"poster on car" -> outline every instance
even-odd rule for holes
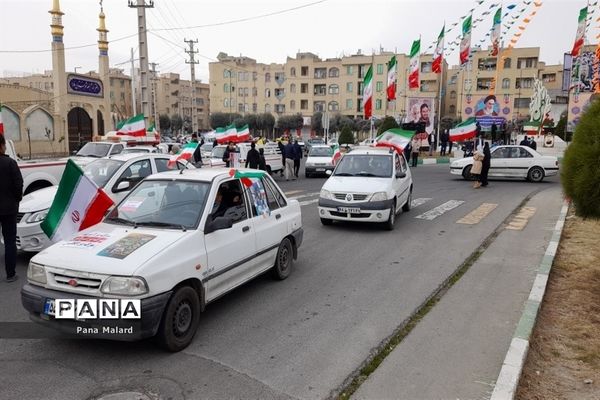
[[[267,199],[266,194],[265,188],[261,179],[257,178],[248,178],[252,184],[248,188],[252,198],[256,211],[257,216],[261,216],[266,217],[270,215],[270,210]]]

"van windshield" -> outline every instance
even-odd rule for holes
[[[84,145],[76,154],[77,156],[94,157],[98,158],[107,156],[110,149],[111,145],[107,143],[91,143],[91,142]]]
[[[372,177],[392,177],[392,159],[391,155],[354,154],[353,156],[351,153],[343,156],[334,172],[333,176],[349,176]]]
[[[310,158],[311,157],[330,157],[333,153],[333,152],[332,148],[328,147],[312,147],[309,153]]]

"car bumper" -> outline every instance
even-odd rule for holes
[[[20,222],[17,226],[17,249],[28,252],[39,252],[52,244],[41,228],[41,222],[37,223],[26,223]]]
[[[450,173],[456,175],[462,175],[462,174],[464,167],[450,167]]]
[[[350,203],[320,198],[318,203],[319,217],[328,219],[344,221],[375,222],[384,222],[388,220],[390,211],[393,204],[393,200],[389,200],[372,202],[364,202]],[[361,213],[347,213],[338,211],[338,207],[355,208],[359,208]]]
[[[334,170],[334,166],[306,166],[305,169],[305,173],[311,174],[315,174],[320,173],[325,174],[327,170],[332,171]]]
[[[48,289],[27,283],[21,290],[21,298],[23,307],[30,313],[30,319],[35,322],[57,330],[77,338],[107,339],[125,341],[133,341],[154,336],[157,331],[164,309],[171,295],[171,291],[141,300],[141,319],[98,319],[78,320],[56,319],[43,313],[46,299],[96,299],[94,297]]]
[[[545,169],[545,176],[554,176],[558,174],[559,173],[559,169],[557,168],[553,169]]]

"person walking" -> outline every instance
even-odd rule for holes
[[[435,134],[433,131],[428,135],[429,152],[429,156],[433,156],[435,152],[437,146]]]
[[[412,148],[411,153],[412,167],[417,167],[418,158],[420,149],[422,143],[420,137],[419,139],[419,134],[415,134],[412,139],[411,144]]]
[[[265,171],[267,170],[266,165],[266,160],[264,154],[264,150],[265,149],[261,148],[259,150],[259,169]]]
[[[246,156],[245,167],[248,168],[248,167],[252,169],[259,169],[260,161],[260,153],[256,149],[255,143],[251,143],[250,148]]]
[[[449,136],[448,131],[446,130],[444,130],[440,136],[440,141],[441,145],[440,154],[441,156],[445,156],[446,154],[446,149],[448,144]]]
[[[481,186],[480,177],[482,170],[484,156],[482,152],[476,150],[473,156],[473,164],[470,172],[473,179],[475,179],[475,183],[473,184],[473,188],[478,188]]]
[[[280,139],[278,142],[278,147],[280,151],[282,159],[282,164],[283,168],[280,173],[282,177],[283,177],[286,165],[285,148],[285,147]]]
[[[286,181],[289,181],[290,179],[295,180],[296,178],[294,174],[294,152],[293,143],[289,142],[284,148],[285,166],[285,175]]]
[[[529,147],[534,150],[537,150],[537,143],[535,139],[533,137],[530,141],[529,139]]]
[[[491,163],[491,154],[489,145],[487,142],[484,144],[483,153],[482,168],[479,180],[480,186],[484,187],[488,186],[488,176]]]
[[[0,224],[4,242],[5,254],[5,260],[6,282],[12,282],[17,281],[18,277],[16,273],[16,262],[17,248],[16,244],[17,232],[17,215],[23,191],[23,179],[20,170],[16,161],[6,155],[6,140],[3,134],[0,134],[0,175],[2,178],[0,180]]]
[[[293,148],[294,154],[293,158],[294,164],[294,174],[297,179],[299,175],[299,173],[300,165],[302,157],[302,149],[298,142],[298,140],[294,140]]]

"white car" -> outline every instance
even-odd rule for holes
[[[133,146],[124,148],[119,154],[144,153],[150,153],[154,154],[158,153],[160,154],[164,154],[168,153],[168,145],[163,143],[156,146],[141,145],[143,146]]]
[[[168,165],[169,155],[132,153],[97,159],[83,167],[83,171],[117,203],[142,179],[152,174],[169,170]],[[51,244],[41,228],[41,223],[44,219],[53,201],[58,189],[57,185],[41,189],[23,197],[19,205],[19,212],[17,216],[17,249],[28,252],[37,252],[47,247]],[[194,167],[190,164],[178,163],[178,169]]]
[[[75,238],[55,244],[32,258],[28,270],[28,282],[22,289],[22,303],[33,321],[70,333],[75,333],[78,325],[90,328],[84,336],[122,340],[134,340],[155,336],[168,351],[180,351],[191,342],[198,327],[200,314],[208,304],[235,288],[269,270],[277,280],[289,277],[303,239],[300,205],[297,200],[289,200],[268,174],[254,170],[237,170],[241,174],[253,173],[253,177],[230,176],[230,169],[210,168],[159,174],[146,178],[99,224],[80,232]],[[98,299],[135,299],[141,302],[141,319],[135,321],[123,319],[87,319],[82,322],[55,318],[57,310],[55,300],[73,298]],[[106,326],[128,330],[105,331]]]
[[[283,171],[284,166],[283,165],[281,153],[276,143],[267,143],[261,146],[256,145],[257,150],[263,147],[266,165],[266,169],[269,174],[280,171]],[[228,145],[217,145],[212,150],[211,155],[208,161],[204,161],[204,165],[212,167],[225,167],[225,163],[223,160],[223,156]],[[247,154],[250,149],[250,143],[244,142],[242,143],[237,143],[236,148],[239,159],[240,166],[244,167]]]
[[[327,145],[312,145],[305,163],[305,175],[307,178],[319,174],[326,174],[326,171],[333,171],[334,167],[333,158],[333,150],[331,146]]]
[[[511,178],[524,178],[533,182],[541,182],[547,176],[553,176],[558,174],[559,170],[559,166],[557,157],[551,156],[543,156],[534,150],[526,146],[514,145],[504,145],[491,148],[491,159],[488,177]],[[473,157],[469,157],[453,161],[450,165],[450,173],[456,175],[460,175],[465,179],[471,181],[472,177],[470,172],[473,164]]]
[[[378,222],[383,224],[389,230],[394,229],[395,217],[399,210],[409,211],[411,207],[413,184],[411,173],[404,156],[390,149],[384,148],[363,148],[354,149],[342,157],[332,174],[321,189],[318,205],[318,211],[322,224],[329,225],[334,221]]]
[[[364,140],[359,143],[360,146],[370,146],[374,145],[375,140],[369,138]]]

